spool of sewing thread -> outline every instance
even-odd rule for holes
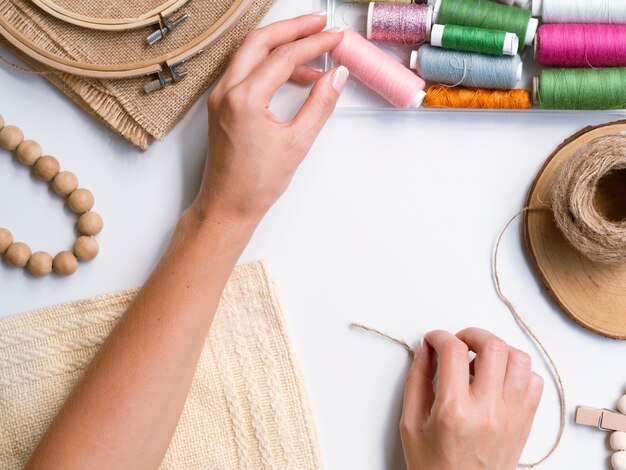
[[[373,2],[369,4],[367,23],[367,39],[394,42],[410,45],[418,45],[428,41],[432,24],[432,8],[426,4],[399,4]]]
[[[596,68],[609,67],[626,67],[626,25],[566,24],[549,24],[540,27],[536,38],[536,57],[539,64],[545,67],[592,67]]]
[[[365,85],[380,95],[396,107],[407,108],[419,108],[425,96],[425,82],[401,64],[390,57],[384,52],[352,29],[345,30],[343,41],[330,54],[334,62],[346,66],[354,77],[358,79]]]
[[[534,40],[538,26],[538,20],[531,17],[530,11],[497,3],[487,0],[427,0],[433,7],[433,23],[465,26],[502,31],[514,32],[520,40],[518,52],[522,51],[525,45],[531,45]]]
[[[626,68],[608,68],[604,69],[544,69],[541,73],[540,78],[535,77],[533,81],[535,101],[544,109],[575,110],[595,110],[626,109]]]
[[[454,25],[441,25],[437,24],[432,27],[431,38],[431,45],[448,49],[494,55],[516,55],[519,47],[519,40],[516,34],[507,32]]]
[[[418,75],[428,81],[455,86],[460,85],[472,88],[481,88],[506,90],[515,88],[522,76],[523,66],[520,56],[502,56],[498,57],[466,52],[446,50],[428,45],[424,45],[411,54],[410,67],[417,70]]]
[[[509,90],[507,91],[466,88],[454,88],[438,85],[433,85],[427,90],[427,94],[423,105],[428,108],[433,108],[448,109],[452,108],[467,109],[528,109],[532,107],[530,92],[524,89]]]
[[[544,23],[584,23],[607,24],[626,24],[626,2],[623,0],[532,0],[532,12],[533,16],[541,16]]]

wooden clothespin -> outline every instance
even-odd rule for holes
[[[622,414],[618,412],[609,410],[583,406],[577,406],[575,420],[577,424],[595,427],[604,431],[619,431],[626,432],[626,415]]]

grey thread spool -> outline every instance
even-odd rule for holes
[[[552,208],[555,220],[560,230],[574,248],[590,260],[606,264],[626,263],[626,200],[623,189],[626,185],[626,135],[617,134],[597,138],[582,147],[567,160],[556,180],[552,192]]]
[[[521,78],[523,65],[519,55],[502,57],[442,49],[428,45],[424,45],[411,54],[411,68],[417,70],[417,74],[424,80],[454,86],[461,85],[474,88],[500,89],[504,90],[514,89]]]

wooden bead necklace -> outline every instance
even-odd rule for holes
[[[43,251],[33,253],[27,244],[14,241],[13,236],[8,229],[0,227],[0,255],[4,254],[5,261],[11,266],[20,268],[27,267],[31,274],[37,277],[45,276],[53,271],[59,275],[64,276],[73,274],[78,266],[78,261],[90,261],[98,255],[99,245],[93,237],[102,230],[103,222],[101,215],[91,211],[94,204],[94,197],[89,190],[78,187],[78,178],[70,171],[60,171],[60,165],[57,159],[51,156],[42,156],[41,146],[33,140],[24,140],[23,132],[17,127],[10,125],[5,126],[4,118],[0,115],[0,147],[13,152],[18,161],[31,169],[37,178],[50,184],[55,193],[66,199],[69,209],[80,216],[76,225],[80,236],[75,240],[72,251],[61,251],[54,257]]]

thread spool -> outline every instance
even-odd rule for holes
[[[622,25],[568,24],[550,24],[541,26],[538,31],[536,42],[536,57],[539,64],[545,67],[626,67],[626,26]]]
[[[427,94],[423,105],[428,108],[451,109],[526,109],[533,107],[529,90],[521,89],[504,91],[467,88],[453,88],[437,85],[433,85],[427,90]]]
[[[616,134],[597,138],[582,147],[565,162],[555,183],[552,193],[552,207],[554,218],[561,232],[576,250],[592,261],[607,264],[626,263],[626,201],[623,196],[626,185],[626,135]]]
[[[522,51],[525,45],[532,45],[538,28],[538,20],[531,17],[531,11],[485,0],[428,0],[429,4],[433,6],[433,22],[439,24],[448,24],[512,32],[519,37],[518,53]]]
[[[533,83],[535,102],[539,104],[542,109],[571,110],[597,110],[626,109],[626,68],[608,68],[604,69],[544,69],[539,77],[534,78]]]
[[[425,80],[454,86],[460,85],[472,88],[481,88],[506,90],[515,88],[522,76],[523,66],[521,59],[518,55],[497,57],[480,54],[442,49],[425,45],[411,54],[410,66]]]
[[[532,0],[532,16],[541,16],[544,23],[583,23],[606,24],[626,24],[626,3],[622,0]]]
[[[430,32],[432,25],[432,8],[426,4],[398,4],[371,2],[368,7],[367,30],[367,39],[394,42],[410,45],[418,45],[428,41],[430,37]]]
[[[432,27],[431,38],[431,45],[448,49],[494,55],[516,55],[519,47],[519,40],[516,34],[500,31],[454,25],[441,25],[437,24]]]
[[[349,69],[351,74],[358,79],[365,85],[380,95],[393,105],[402,108],[419,108],[425,96],[425,82],[401,64],[390,57],[380,49],[352,29],[344,31],[344,37],[342,41],[331,53],[331,57],[334,62],[345,66]]]

